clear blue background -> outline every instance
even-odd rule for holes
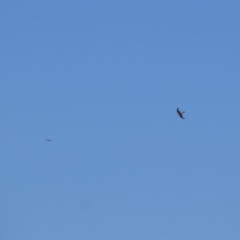
[[[0,6],[0,189],[0,240],[80,240],[174,240],[178,239],[191,240],[240,240],[240,234],[240,144],[240,46],[240,1],[123,1],[1,1]],[[186,111],[184,121],[176,115],[176,107]],[[46,142],[45,138],[51,138],[54,142]]]

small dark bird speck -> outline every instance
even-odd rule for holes
[[[185,119],[183,116],[183,113],[185,113],[183,110],[182,112],[178,109],[180,108],[177,108],[177,112],[180,118]]]

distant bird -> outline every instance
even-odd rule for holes
[[[51,139],[47,139],[44,141],[50,142],[54,140]]]
[[[184,111],[182,112],[178,109],[180,108],[177,108],[177,112],[180,118],[185,119],[183,116],[183,113],[186,113]]]

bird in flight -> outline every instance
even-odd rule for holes
[[[179,109],[178,107],[177,109],[177,114],[178,114],[180,118],[185,119],[183,116],[183,113],[186,113],[183,111],[182,113]]]
[[[54,140],[51,139],[47,139],[44,141],[50,142]]]

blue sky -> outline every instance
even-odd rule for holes
[[[239,56],[240,24],[239,1],[94,1],[80,1],[1,1],[0,6],[0,107],[1,111],[0,192],[0,238],[6,240],[66,240],[133,240],[182,239],[186,240],[239,239],[240,212],[239,169],[240,148],[239,143],[240,127],[239,99],[240,79]],[[175,112],[177,107],[185,111],[185,120],[180,119]],[[45,142],[45,138],[51,138],[54,142]]]

